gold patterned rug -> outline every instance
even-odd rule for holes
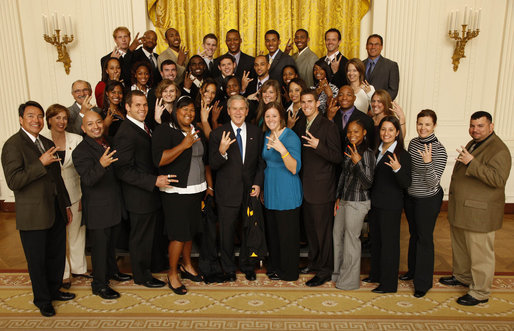
[[[119,300],[104,300],[92,294],[88,280],[74,279],[70,291],[77,294],[76,300],[54,303],[58,315],[51,318],[43,318],[33,304],[29,276],[25,273],[0,273],[0,329],[43,330],[53,329],[118,330],[124,329],[139,330],[175,329],[180,330],[495,330],[514,330],[514,276],[497,276],[494,280],[492,295],[488,303],[472,307],[460,306],[454,301],[466,291],[463,287],[450,288],[436,282],[440,276],[434,276],[434,288],[423,298],[413,298],[412,282],[400,281],[398,292],[393,294],[375,294],[369,291],[377,285],[362,283],[361,289],[353,291],[337,290],[331,282],[316,288],[305,287],[304,282],[313,276],[303,274],[297,282],[269,281],[264,274],[257,274],[257,281],[249,282],[239,273],[237,282],[220,284],[200,284],[184,281],[190,292],[184,296],[175,295],[168,288],[150,289],[128,282],[122,283],[112,282],[112,287],[122,294]],[[166,275],[162,274],[158,277],[164,281]]]

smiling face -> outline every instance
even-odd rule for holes
[[[106,72],[110,80],[119,80],[121,72],[121,68],[118,60],[114,59],[112,59],[108,61],[107,65]]]
[[[281,120],[278,109],[274,108],[270,108],[268,109],[267,109],[264,115],[264,120],[267,127],[272,131],[276,131],[281,129]]]
[[[205,62],[202,58],[198,57],[195,57],[190,60],[189,65],[190,70],[193,75],[194,76],[198,78],[202,76],[206,68],[206,66]]]
[[[172,29],[168,29],[166,35],[166,39],[170,48],[177,50],[179,49],[181,42],[181,40],[179,32],[175,29],[171,28]]]
[[[293,79],[298,77],[298,76],[294,69],[290,67],[284,68],[282,75],[283,82],[287,85]]]
[[[254,69],[256,72],[259,78],[263,78],[267,76],[268,74],[269,69],[270,65],[267,60],[266,57],[262,56],[257,56],[254,61]]]
[[[143,45],[144,49],[151,53],[152,53],[157,43],[157,35],[154,31],[148,30],[150,31],[146,31],[143,36]]]
[[[384,147],[387,148],[395,141],[397,136],[399,135],[399,131],[396,128],[393,123],[385,120],[380,128],[380,140],[384,143]]]
[[[354,64],[350,63],[349,65],[348,63],[347,77],[349,82],[352,83],[356,82],[360,82],[360,76],[359,72],[355,66]]]
[[[44,127],[44,115],[42,110],[34,106],[27,106],[25,109],[22,117],[19,117],[19,122],[23,129],[30,133],[34,136],[37,137],[39,133]]]
[[[325,44],[327,51],[328,54],[330,55],[336,52],[338,49],[341,42],[337,33],[332,31],[327,33],[326,32],[325,40]]]
[[[233,75],[235,67],[235,63],[230,59],[226,58],[222,60],[221,60],[218,66],[222,74],[226,77]]]
[[[337,100],[339,104],[343,110],[349,109],[353,106],[356,99],[356,97],[353,90],[350,86],[346,85],[339,90],[337,97]]]
[[[141,96],[133,95],[132,97],[131,104],[126,103],[125,107],[128,115],[133,118],[141,122],[143,122],[145,119],[148,112],[148,107],[147,100],[145,96]]]
[[[371,104],[371,109],[373,114],[376,115],[382,114],[384,112],[385,108],[384,104],[380,97],[381,96],[375,95],[372,97]]]
[[[238,32],[228,32],[226,36],[226,44],[230,53],[233,54],[237,54],[240,50],[240,46],[242,41]]]
[[[169,85],[169,86],[165,88],[162,92],[162,99],[167,103],[171,103],[175,101],[176,100],[177,92],[175,85]]]
[[[300,95],[302,91],[302,90],[301,86],[293,82],[289,84],[289,97],[294,104],[297,104],[299,101],[300,103]]]
[[[119,105],[121,102],[123,98],[123,92],[121,87],[119,86],[115,86],[112,91],[107,91],[107,93],[106,93],[110,104],[117,105]]]
[[[470,119],[469,133],[475,142],[480,142],[486,139],[489,135],[493,133],[494,129],[494,124],[488,120],[485,116],[475,119]]]
[[[88,137],[95,139],[98,139],[102,137],[104,130],[103,121],[100,115],[93,111],[87,111],[83,118],[81,127]]]
[[[47,119],[48,120],[49,128],[53,131],[61,133],[66,129],[68,122],[68,117],[66,113],[66,111],[61,111],[52,117]]]
[[[206,104],[204,105],[209,105],[213,102],[216,95],[216,85],[212,84],[208,84],[210,85],[205,86],[201,92],[202,97],[202,101]]]
[[[313,71],[315,79],[319,81],[320,81],[326,78],[326,74],[325,70],[323,70],[320,66],[316,65],[314,65]]]
[[[245,101],[243,100],[232,100],[229,105],[227,109],[228,114],[230,117],[232,122],[238,127],[239,127],[244,123],[245,119],[248,114],[248,108]]]
[[[82,105],[82,104],[87,97],[91,95],[91,90],[87,84],[87,83],[79,81],[72,85],[72,95],[76,102],[80,105]]]
[[[205,55],[210,58],[212,58],[215,52],[217,47],[217,43],[216,39],[210,38],[206,38],[203,44],[203,47],[205,51]]]
[[[436,126],[433,121],[432,117],[428,116],[424,116],[417,119],[416,127],[418,135],[421,138],[425,138],[429,136],[434,133],[435,127]]]
[[[229,79],[226,85],[226,92],[229,97],[234,95],[238,95],[240,92],[240,86],[238,82],[237,78],[233,77],[230,79]]]
[[[265,104],[276,101],[278,96],[277,91],[271,86],[269,86],[266,90],[262,92],[262,99]]]
[[[318,108],[320,104],[320,100],[316,101],[315,97],[311,94],[305,94],[301,96],[301,108],[308,120],[312,120],[318,113]]]
[[[146,85],[148,82],[150,75],[148,68],[145,66],[139,66],[136,70],[135,76],[137,84],[141,85],[142,86],[146,86]]]
[[[366,48],[368,55],[369,58],[374,59],[379,56],[383,47],[382,43],[378,37],[370,37],[366,45]]]
[[[303,31],[297,31],[295,34],[294,38],[294,42],[299,52],[300,52],[308,46],[309,38],[307,38],[307,34]]]
[[[270,54],[274,54],[277,51],[280,44],[280,40],[279,40],[277,35],[273,33],[272,33],[265,35],[265,45],[268,50]]]
[[[367,133],[365,129],[360,125],[357,122],[353,121],[348,125],[347,132],[347,137],[351,145],[355,144],[356,146],[360,145],[363,141],[366,134]]]
[[[177,121],[179,125],[182,129],[188,129],[193,121],[195,117],[195,110],[194,103],[193,105],[192,103],[188,105],[177,109],[176,114]]]
[[[174,81],[177,75],[177,70],[176,65],[172,64],[167,64],[169,65],[164,65],[161,72],[160,72],[163,79],[168,79]]]

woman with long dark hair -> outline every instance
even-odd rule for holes
[[[104,62],[102,73],[102,77],[100,82],[98,82],[95,88],[95,95],[96,103],[99,108],[103,108],[104,95],[104,91],[106,86],[106,83],[110,80],[120,81],[121,73],[121,64],[118,58],[110,58]]]
[[[104,129],[107,134],[111,137],[115,135],[119,127],[124,119],[125,119],[126,111],[124,107],[123,98],[124,95],[123,90],[123,84],[118,81],[109,80],[106,85],[104,93],[104,104],[102,110],[102,116],[104,120]]]
[[[316,93],[318,94],[318,99],[320,103],[318,108],[321,114],[325,114],[328,105],[327,104],[328,100],[336,97],[339,91],[338,87],[328,81],[331,74],[331,70],[329,65],[323,60],[319,60],[314,64],[313,71],[313,75],[315,86]]]

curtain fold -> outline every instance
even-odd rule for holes
[[[320,57],[325,54],[324,37],[324,32],[330,28],[336,28],[341,31],[342,37],[340,51],[348,58],[359,57],[360,21],[370,7],[370,0],[213,0],[147,0],[148,15],[156,28],[158,38],[157,53],[164,51],[168,46],[164,36],[166,29],[172,27],[178,30],[181,36],[183,46],[187,47],[195,55],[201,47],[203,36],[208,33],[214,33],[220,38],[216,57],[228,51],[224,41],[226,32],[231,29],[236,29],[240,31],[242,39],[241,49],[246,53],[255,56],[260,52],[267,53],[264,43],[264,35],[267,30],[274,29],[280,33],[281,39],[280,49],[284,49],[289,38],[293,43],[294,32],[299,28],[304,28],[309,32],[310,40],[309,47]],[[298,50],[294,47],[292,54]]]

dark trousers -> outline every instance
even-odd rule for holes
[[[151,267],[151,273],[157,273],[169,269],[169,265],[168,252],[169,241],[168,237],[165,232],[164,227],[164,219],[162,209],[158,210],[159,215],[156,220],[154,231],[154,237],[152,246]]]
[[[442,188],[438,193],[432,197],[422,198],[416,198],[408,195],[405,200],[405,205],[404,207],[409,226],[410,235],[408,257],[408,272],[414,276],[414,289],[426,292],[431,288],[433,283],[434,261],[434,252],[433,233],[436,221],[441,207],[443,195]]]
[[[400,237],[401,210],[389,210],[373,207],[368,216],[371,240],[371,259],[370,278],[374,281],[378,281],[382,290],[396,292],[397,290],[400,247],[399,237]]]
[[[62,284],[65,263],[66,243],[66,231],[65,224],[57,208],[56,209],[56,218],[52,227],[44,230],[38,230],[20,231],[20,236],[28,266],[28,270],[31,281],[34,298],[34,304],[38,307],[50,303],[57,294]]]
[[[116,243],[120,228],[120,223],[114,226],[101,229],[88,229],[89,237],[91,241],[91,257],[93,272],[93,280],[91,284],[93,291],[96,291],[107,286],[113,275],[119,271],[116,262],[115,249]]]
[[[333,225],[334,215],[333,211],[335,202],[330,202],[323,204],[310,204],[304,200],[303,209],[305,226],[309,247],[309,267],[317,272],[317,276],[321,278],[330,278],[332,274],[334,261],[333,254]]]
[[[150,270],[152,257],[152,251],[155,228],[158,217],[162,217],[162,213],[156,211],[144,214],[129,213],[130,225],[129,248],[132,271],[135,283],[143,283],[153,278]]]
[[[234,243],[236,227],[236,222],[240,219],[242,219],[243,210],[243,206],[234,207],[224,206],[217,203],[218,216],[220,223],[220,247],[221,265],[224,272],[228,273],[235,272],[237,268],[234,262]],[[239,266],[241,271],[246,273],[254,270],[254,263],[251,262],[248,256],[248,250],[246,246],[246,237],[244,231],[242,231],[241,238],[241,244],[239,258]]]
[[[265,221],[267,242],[269,254],[269,264],[271,271],[276,272],[280,279],[288,281],[294,281],[298,279],[299,275],[299,258],[300,248],[299,244],[300,236],[300,207],[290,210],[273,210],[265,209],[266,217]]]

